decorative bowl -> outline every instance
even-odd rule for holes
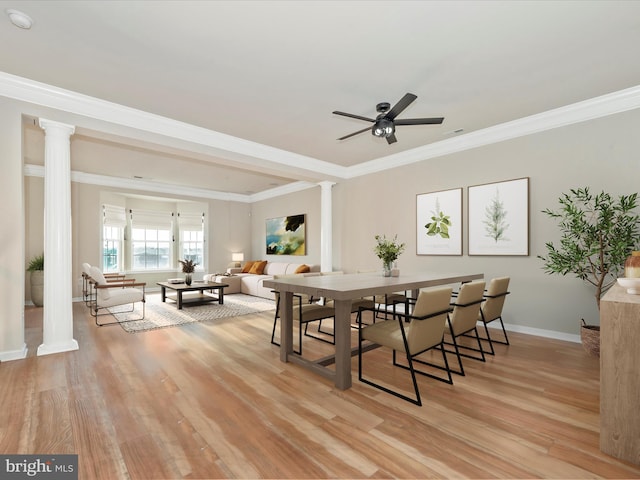
[[[633,278],[621,277],[617,279],[618,284],[627,290],[627,293],[632,294],[640,294],[640,278]]]

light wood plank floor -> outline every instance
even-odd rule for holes
[[[580,345],[513,333],[511,347],[499,346],[496,355],[484,363],[466,360],[467,377],[455,376],[453,387],[424,377],[419,379],[424,405],[419,407],[357,382],[357,358],[353,358],[354,387],[340,392],[328,381],[294,365],[280,363],[278,349],[269,343],[272,321],[271,312],[128,335],[118,326],[96,328],[83,303],[74,304],[75,335],[80,351],[39,357],[34,355],[41,340],[42,309],[26,308],[25,317],[30,355],[27,359],[0,363],[0,452],[25,454],[78,453],[81,479],[285,478],[640,478],[640,468],[599,452],[599,361],[586,355]],[[390,366],[390,352],[380,349],[367,354],[370,375],[391,382],[399,388],[410,388],[406,371]],[[331,346],[305,338],[304,355],[319,356],[329,353]]]

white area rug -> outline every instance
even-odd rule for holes
[[[110,309],[124,330],[130,333],[137,333],[145,331],[188,324],[244,315],[271,310],[275,310],[275,302],[264,298],[241,294],[232,294],[224,295],[224,305],[219,305],[216,301],[208,304],[193,306],[186,306],[178,310],[175,302],[169,300],[165,303],[160,301],[160,294],[146,295],[146,307],[145,318],[141,320],[126,321],[140,316],[142,312],[142,304],[136,303],[134,312],[126,312],[131,309],[131,305]]]

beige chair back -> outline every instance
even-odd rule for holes
[[[486,293],[487,297],[485,301],[482,305],[482,312],[485,322],[490,322],[502,316],[502,312],[510,280],[510,277],[501,277],[492,279]]]
[[[442,341],[446,325],[447,312],[450,306],[450,300],[452,292],[452,288],[448,287],[438,287],[440,288],[426,289],[420,292],[413,311],[412,316],[417,317],[422,317],[442,312],[441,314],[422,320],[412,319],[406,331],[407,341],[409,348],[409,353],[414,354],[438,344]]]
[[[456,305],[454,306],[453,311],[450,315],[451,321],[452,335],[457,336],[472,330],[475,326],[480,313],[481,301],[483,297],[485,285],[485,281],[474,281],[462,284],[458,295],[455,300]],[[469,305],[467,306],[458,306],[460,305]]]

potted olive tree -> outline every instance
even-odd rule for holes
[[[571,190],[559,197],[559,210],[544,209],[543,213],[556,220],[561,232],[561,238],[558,246],[550,242],[546,243],[547,256],[537,256],[544,262],[543,267],[546,273],[566,275],[571,274],[594,287],[594,295],[599,310],[601,298],[614,283],[623,270],[624,261],[640,242],[639,225],[639,217],[634,211],[637,205],[637,193],[622,195],[615,199],[609,194],[604,192],[595,195],[587,187]],[[585,325],[582,319],[581,335],[584,343],[585,336],[597,332],[599,339],[599,327]]]
[[[38,307],[43,307],[44,273],[44,255],[42,254],[33,258],[29,263],[27,269],[30,273],[30,280],[31,298],[34,305]]]

